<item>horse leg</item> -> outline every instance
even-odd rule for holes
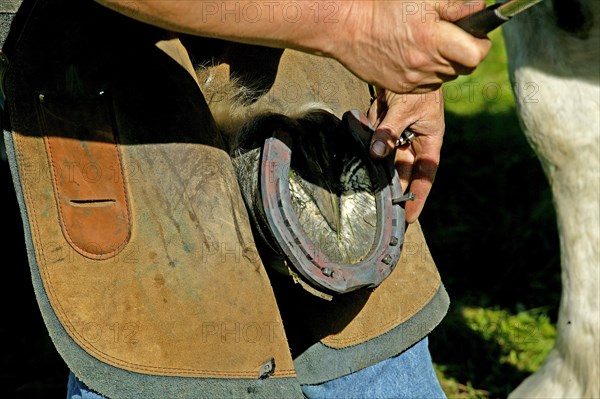
[[[517,17],[504,28],[509,62],[509,72],[514,85],[518,112],[525,134],[539,158],[552,189],[560,239],[562,292],[557,325],[557,338],[554,346],[541,368],[517,387],[510,397],[544,398],[557,397],[600,397],[600,384],[598,377],[600,370],[600,272],[600,128],[599,103],[600,95],[598,70],[600,27],[600,3],[595,0],[571,0],[560,6],[573,13],[570,25],[564,23],[570,15],[556,12],[557,3],[546,2],[532,9],[530,14]]]

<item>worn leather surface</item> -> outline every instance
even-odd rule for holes
[[[282,322],[268,278],[256,251],[229,157],[196,84],[188,73],[153,44],[162,38],[160,32],[119,17],[90,2],[68,2],[68,19],[60,2],[47,2],[38,9],[11,55],[7,84],[16,160],[39,272],[54,312],[72,339],[94,357],[110,365],[140,373],[169,376],[258,379],[263,365],[273,358],[276,366],[271,378],[295,376]],[[75,138],[63,129],[43,125],[44,113],[35,111],[38,93],[55,93],[44,98],[68,98],[75,103],[91,98],[104,91],[114,112],[111,122],[114,141],[105,131],[104,120],[86,119]],[[110,227],[125,223],[120,218],[128,212],[131,229],[129,240],[104,259],[83,254],[60,226],[71,223],[83,238],[102,239]],[[98,214],[99,207],[77,209],[71,216],[72,222],[61,222],[61,206],[72,198],[116,198],[110,209],[123,208],[118,213]],[[70,162],[74,155],[80,163],[73,166],[67,183],[53,176],[63,159]],[[95,161],[98,172],[110,179],[94,187],[84,169],[87,162]],[[67,113],[59,118],[71,123],[75,118]],[[127,194],[119,197],[117,191],[124,186]],[[112,23],[106,30],[106,18]]]
[[[385,333],[408,319],[428,303],[440,287],[441,279],[429,251],[419,224],[415,223],[409,226],[406,233],[402,257],[391,275],[378,287],[373,290],[364,290],[335,298],[333,302],[316,307],[302,307],[302,312],[309,321],[310,329],[327,346],[334,348],[342,348],[356,345]],[[356,315],[349,321],[350,315]]]
[[[427,304],[440,288],[441,279],[427,246],[422,230],[418,222],[408,227],[401,259],[392,274],[375,290],[364,290],[338,296],[330,303],[315,297],[292,283],[289,277],[282,278],[275,273],[271,273],[276,296],[282,310],[294,356],[299,355],[303,349],[318,341],[332,348],[347,348],[384,334],[409,319]],[[274,67],[272,62],[263,63],[262,75],[257,76],[258,70],[252,69],[251,74],[253,79],[264,84],[257,91],[265,93],[255,102],[247,106],[248,110],[244,115],[268,111],[290,114],[306,108],[306,104],[326,109],[340,117],[351,108],[366,112],[369,106],[370,95],[366,84],[354,76],[336,61],[291,50],[278,53],[271,49],[235,44],[230,44],[223,49],[221,58],[224,63],[210,76],[213,81],[206,96],[219,98],[212,106],[220,110],[222,96],[217,96],[230,78],[244,83],[248,79],[242,72],[244,64],[261,56],[278,59]],[[417,333],[421,338],[430,331],[428,327]],[[431,315],[440,321],[446,309],[439,315]],[[201,79],[207,75],[204,70],[200,75]],[[215,83],[220,78],[221,83]]]
[[[295,376],[289,344],[295,357],[302,349],[296,342],[320,342],[332,348],[348,348],[388,332],[421,310],[440,287],[440,280],[417,224],[408,230],[404,254],[394,273],[374,292],[364,290],[336,300],[328,305],[297,290],[268,276],[256,252],[248,220],[225,146],[193,77],[167,54],[181,54],[180,49],[157,48],[155,43],[172,37],[159,30],[117,16],[90,2],[60,0],[35,13],[18,44],[20,51],[12,52],[7,82],[16,161],[36,261],[50,305],[71,338],[92,357],[116,367],[148,375],[257,379],[272,357],[276,365],[271,378]],[[351,108],[367,109],[368,87],[333,61],[286,51],[277,65],[277,76],[265,90],[265,101],[299,107],[309,101],[324,103],[338,115]],[[48,100],[65,98],[76,103],[97,97],[102,91],[111,114],[109,130],[93,117],[88,120],[88,130],[76,130],[76,136],[43,125],[44,113],[35,105],[40,93]],[[88,205],[96,200],[115,199],[113,213],[100,215],[96,205],[75,210],[67,223],[60,208],[76,196]],[[106,226],[125,226],[125,214],[129,217],[128,232],[115,235],[123,239],[100,250],[84,243],[105,238]],[[74,182],[57,180],[55,170],[75,153],[82,163],[65,169],[74,171]],[[93,159],[104,177],[113,177],[97,187],[83,181],[92,177],[82,168]],[[83,244],[69,239],[63,227],[68,223],[80,230]],[[51,154],[57,145],[63,147],[61,158]],[[90,211],[89,221],[78,214]],[[364,367],[378,359],[364,359]],[[286,331],[278,307],[282,307]],[[98,151],[108,158],[99,161]],[[277,304],[271,285],[277,290]]]
[[[131,234],[130,213],[121,160],[112,123],[113,114],[110,102],[105,93],[98,93],[94,99],[79,98],[75,101],[58,98],[52,93],[38,94],[38,110],[41,124],[45,134],[45,142],[59,215],[60,224],[65,238],[77,252],[89,258],[105,259],[115,256],[127,243]]]
[[[359,346],[367,341],[384,335],[407,322],[420,311],[443,289],[440,277],[430,254],[419,224],[415,223],[408,227],[402,257],[392,274],[376,289],[363,289],[335,297],[330,303],[308,293],[285,277],[270,273],[278,302],[288,332],[288,337],[294,358],[301,357],[304,352],[318,342],[332,349],[345,349]],[[446,296],[441,305],[436,306],[436,310],[424,316],[422,325],[418,323],[410,325],[410,342],[414,343],[429,333],[445,314],[449,304]],[[360,368],[367,366],[370,362],[367,355],[362,361]],[[387,344],[396,344],[391,339]],[[399,352],[406,348],[398,348]],[[386,349],[393,353],[393,349]]]

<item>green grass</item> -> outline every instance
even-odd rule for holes
[[[556,330],[552,325],[546,313],[548,309],[542,308],[524,310],[516,314],[512,314],[503,309],[465,308],[461,311],[470,329],[477,332],[486,340],[492,340],[504,350],[500,359],[502,363],[510,364],[517,369],[528,372],[533,372],[538,369],[547,354],[548,350],[552,345],[556,336]]]
[[[524,377],[538,369],[544,360],[553,344],[556,334],[556,330],[546,313],[547,309],[541,308],[525,310],[516,313],[496,307],[474,307],[462,306],[454,308],[441,328],[445,339],[453,343],[454,347],[447,350],[444,356],[445,362],[435,364],[437,374],[448,397],[453,398],[478,398],[505,397]]]
[[[508,77],[506,67],[506,55],[501,30],[496,30],[489,35],[493,43],[493,47],[488,56],[473,74],[460,77],[454,81],[445,83],[443,88],[446,110],[459,115],[473,115],[485,112],[495,114],[510,112],[514,111],[515,104],[511,86]]]
[[[438,375],[448,398],[503,398],[530,374],[539,368],[553,344],[556,332],[554,327],[560,294],[560,271],[558,238],[550,190],[535,155],[527,143],[519,125],[506,67],[506,58],[501,31],[490,34],[494,46],[489,56],[473,74],[445,84],[446,133],[439,172],[424,211],[420,219],[432,253],[452,301],[450,311],[440,326],[430,335],[430,348]]]

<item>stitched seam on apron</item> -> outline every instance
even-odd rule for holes
[[[45,260],[37,250],[41,245],[41,241],[37,219],[37,213],[34,202],[31,195],[29,185],[25,184],[25,179],[22,177],[20,182],[28,202],[27,206],[31,208],[34,228],[36,240],[34,240],[36,257],[39,271],[43,276],[43,282],[45,287],[47,281],[47,292],[51,304],[59,319],[67,322],[67,324],[61,323],[71,338],[91,355],[114,366],[122,366],[132,371],[144,371],[148,372],[152,371],[160,373],[164,375],[191,375],[206,374],[206,376],[198,376],[198,378],[210,378],[210,376],[229,377],[249,377],[256,378],[258,372],[225,372],[197,369],[159,367],[142,365],[121,360],[99,350],[78,334],[76,330],[72,328],[72,324],[63,309],[60,302],[56,296],[50,276],[47,271]],[[271,378],[294,376],[296,375],[295,369],[281,369],[274,373]],[[16,155],[18,158],[22,153],[21,138],[13,134],[13,139],[15,146],[19,148]],[[20,162],[17,162],[20,176],[25,176]]]
[[[394,320],[384,324],[379,328],[361,334],[346,338],[325,338],[320,341],[326,346],[331,347],[331,345],[344,345],[347,347],[357,345],[367,340],[375,338],[389,331],[393,328],[405,322],[415,315],[411,314],[412,316]],[[425,298],[425,300],[416,304],[409,309],[408,313],[412,313],[415,309],[424,307],[432,298],[437,291],[438,291],[441,284],[439,283],[430,290]]]
[[[57,177],[52,154],[52,144],[44,137],[44,141],[49,153],[49,161],[52,172],[52,176],[54,180],[54,191],[56,198],[60,222],[67,239],[70,245],[83,255],[89,258],[96,259],[105,259],[110,258],[122,251],[129,241],[131,234],[132,224],[129,209],[129,204],[126,190],[125,189],[125,182],[123,172],[123,167],[122,162],[117,144],[113,144],[117,153],[117,157],[121,171],[123,184],[121,184],[125,200],[125,214],[127,219],[127,223],[129,227],[129,233],[125,239],[112,251],[105,254],[96,254],[87,251],[78,246],[74,240],[73,240],[63,216],[63,206],[61,202],[61,194],[58,187],[59,183]],[[40,118],[40,122],[47,132],[48,131],[44,117]],[[114,125],[113,127],[113,138],[114,136]]]

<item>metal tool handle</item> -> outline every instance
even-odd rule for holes
[[[485,38],[487,34],[509,20],[496,12],[496,9],[503,4],[496,3],[478,12],[463,18],[456,22],[456,25],[477,38]]]

